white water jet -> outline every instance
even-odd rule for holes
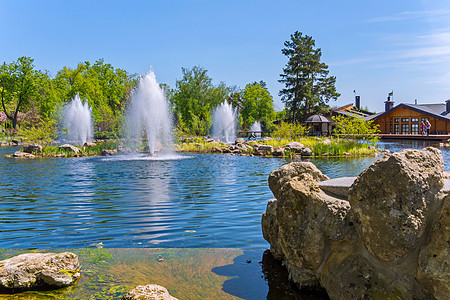
[[[67,130],[67,138],[69,142],[79,145],[84,145],[87,141],[92,141],[93,137],[93,122],[91,117],[92,113],[92,109],[88,105],[87,101],[83,103],[78,93],[71,101],[70,103],[64,106],[63,117],[63,122],[64,126]]]
[[[236,130],[237,114],[235,110],[231,105],[225,101],[215,109],[212,116],[212,136],[221,140],[223,140],[228,143],[234,142],[236,137]]]
[[[255,133],[255,137],[261,137],[261,131],[262,131],[260,122],[257,121],[253,123],[250,128],[250,131],[255,132],[255,131],[258,133]]]
[[[158,152],[162,154],[169,154],[173,152],[172,123],[169,112],[169,108],[166,99],[164,91],[157,82],[156,77],[153,71],[149,71],[148,73],[140,78],[138,86],[133,92],[131,98],[131,104],[128,113],[128,123],[129,137],[135,141],[139,141],[143,138],[148,142],[148,152],[151,154]]]

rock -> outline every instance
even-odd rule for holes
[[[270,137],[264,137],[261,141],[265,142],[270,141],[273,139]]]
[[[301,155],[304,156],[312,156],[312,150],[310,148],[306,147],[307,148],[303,148],[301,151]]]
[[[263,153],[265,154],[272,153],[274,149],[273,150],[273,146],[269,145],[259,145],[257,149],[258,151]]]
[[[166,288],[155,284],[150,284],[143,286],[138,286],[134,289],[130,291],[122,297],[122,300],[176,300],[178,299],[170,295]]]
[[[24,145],[22,151],[28,153],[42,153],[42,151],[43,147],[41,145],[34,143],[35,144],[30,144]]]
[[[84,145],[84,147],[95,147],[96,145],[96,143],[92,142],[85,142]]]
[[[16,151],[13,155],[13,157],[20,158],[34,158],[35,156],[33,154],[19,151]]]
[[[245,143],[245,139],[241,138],[238,138],[236,139],[234,144],[236,145],[237,144],[241,144]]]
[[[213,152],[218,153],[222,153],[222,149],[216,146],[214,146],[212,150]]]
[[[272,154],[274,155],[272,156],[284,156],[285,153],[285,149],[284,148],[280,148],[275,150],[274,150]]]
[[[244,151],[244,152],[247,151],[247,146],[241,143],[239,143],[235,145],[235,149],[238,149]]]
[[[112,156],[118,153],[117,152],[116,150],[111,150],[106,149],[102,150],[102,151],[100,155],[103,156]]]
[[[72,145],[68,144],[65,144],[58,147],[61,149],[63,149],[73,151],[77,155],[80,150],[80,149]]]
[[[364,241],[369,252],[384,262],[393,262],[409,254],[424,237],[430,207],[441,205],[442,201],[435,196],[442,189],[444,182],[442,177],[444,165],[440,151],[434,148],[427,148],[421,151],[417,150],[404,150],[382,157],[359,175],[349,190],[349,200],[357,221],[355,225],[360,238]]]
[[[71,285],[80,277],[78,256],[70,252],[58,253],[60,254],[50,253],[30,253],[22,254],[6,260],[0,261],[0,289],[23,290],[35,290],[53,288],[59,288]]]
[[[321,143],[325,145],[330,145],[331,144],[331,140],[327,138],[328,139],[326,139]]]
[[[304,145],[298,142],[291,142],[287,144],[286,147],[287,148],[291,149],[291,151],[293,151],[297,153],[300,153],[301,151],[304,147]]]
[[[443,160],[439,150],[432,148],[421,150],[405,150],[384,156],[365,170],[356,178],[348,191],[331,189],[332,181],[322,182],[327,179],[312,163],[302,162],[290,163],[272,172],[269,177],[269,186],[276,198],[269,201],[261,220],[263,236],[270,244],[270,252],[288,268],[290,278],[300,286],[319,286],[324,287],[331,299],[448,299],[450,294],[449,248],[450,230],[450,188],[443,186]],[[347,178],[341,188],[348,187],[354,179]],[[345,200],[347,193],[349,201]]]
[[[117,153],[124,154],[132,154],[137,152],[131,149],[132,148],[125,147],[120,145],[120,146],[117,147]]]

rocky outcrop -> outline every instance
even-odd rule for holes
[[[64,144],[58,147],[61,149],[72,151],[77,155],[80,150],[80,149],[72,145],[68,144]]]
[[[272,172],[269,177],[269,185],[276,199],[270,200],[262,219],[263,236],[270,244],[270,250],[277,259],[282,260],[290,274],[290,278],[300,286],[320,286],[325,288],[331,299],[381,299],[392,298],[415,299],[450,299],[449,243],[450,235],[448,189],[444,189],[443,160],[439,151],[433,148],[421,150],[406,150],[386,155],[373,164],[358,176],[347,193],[343,192],[341,187],[332,194],[321,189],[318,183],[326,178],[313,164],[302,162],[291,163]]]
[[[99,154],[102,156],[112,156],[117,154],[117,150],[113,150],[105,149]]]
[[[33,158],[36,156],[30,153],[20,151],[16,151],[12,156],[16,158]]]
[[[60,254],[48,253],[28,253],[19,255],[6,260],[0,261],[0,290],[12,291],[21,290],[34,290],[65,287],[73,284],[80,276],[78,259],[77,255],[70,252],[58,253]]]
[[[39,144],[33,143],[35,144],[28,144],[24,145],[22,150],[23,152],[32,154],[35,153],[42,153],[43,147]]]
[[[155,284],[150,284],[143,286],[138,286],[134,289],[130,291],[122,297],[122,300],[176,300],[178,299],[170,295],[166,288]]]

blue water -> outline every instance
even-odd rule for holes
[[[15,152],[15,148],[1,148],[0,153],[0,248],[11,249],[79,248],[101,244],[105,247],[118,248],[154,247],[187,247],[191,248],[206,247],[231,248],[268,248],[268,244],[262,237],[260,221],[268,200],[274,197],[266,184],[270,172],[288,162],[284,159],[221,155],[182,155],[167,160],[139,159],[135,157],[115,157],[22,159],[4,158],[3,154]],[[354,159],[314,159],[310,160],[324,173],[332,178],[343,176],[356,176],[377,158],[370,157]],[[394,142],[383,143],[382,147],[393,150],[399,150],[404,146],[419,148],[427,145],[404,145]],[[450,161],[449,151],[443,148],[444,159]]]

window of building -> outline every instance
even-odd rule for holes
[[[402,132],[402,134],[408,134],[409,132],[409,124],[402,124],[401,128]]]
[[[393,118],[390,118],[390,123],[393,123]]]
[[[409,118],[402,118],[401,121],[404,122],[409,122]]]
[[[422,118],[422,121],[428,121],[428,118]]]
[[[390,132],[392,135],[393,131],[393,126],[394,125],[390,124]],[[392,119],[391,118],[391,120],[392,120]]]
[[[394,123],[399,123],[399,118],[394,118]]]
[[[414,134],[418,134],[419,132],[419,124],[415,123],[411,124],[411,133]]]
[[[419,118],[411,118],[411,122],[419,122]]]
[[[400,133],[399,130],[400,127],[399,124],[394,124],[394,134],[399,134]]]

